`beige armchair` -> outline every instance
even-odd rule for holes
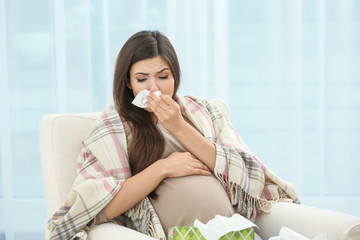
[[[47,217],[50,218],[53,213],[62,205],[71,187],[76,175],[76,170],[75,163],[82,146],[81,142],[96,118],[100,117],[100,113],[81,113],[79,114],[55,114],[43,116],[40,122],[40,146],[47,207]],[[289,203],[276,203],[273,207],[271,213],[260,216],[256,219],[255,223],[259,228],[258,233],[265,239],[278,235],[279,231],[282,226],[286,226],[310,238],[312,238],[322,233],[328,233],[328,240],[360,239],[360,218],[335,212]],[[153,239],[145,235],[125,227],[120,226],[113,223],[107,223],[96,226],[90,233],[91,240],[104,240],[127,239],[132,240]],[[213,100],[228,117],[229,113],[226,105],[223,101]],[[46,239],[48,239],[49,234],[46,229]]]

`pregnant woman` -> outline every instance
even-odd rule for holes
[[[165,239],[170,226],[192,226],[196,218],[205,223],[216,215],[229,216],[238,213],[252,220],[257,214],[269,211],[272,202],[282,199],[298,202],[294,189],[284,181],[271,172],[258,160],[241,139],[231,123],[211,101],[188,96],[180,97],[177,93],[180,83],[180,66],[174,49],[167,37],[157,31],[142,31],[131,36],[121,49],[116,62],[113,91],[114,105],[106,107],[102,114],[83,141],[83,147],[77,162],[77,170],[78,174],[67,200],[62,208],[57,211],[49,222],[49,228],[54,239],[68,239],[76,236],[86,240],[86,234],[95,225],[110,221],[127,226],[158,239]],[[140,107],[131,103],[137,96],[145,98],[146,106]]]

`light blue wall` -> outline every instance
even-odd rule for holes
[[[134,1],[96,0],[76,1],[44,1],[0,0],[0,108],[1,112],[0,179],[0,240],[24,239],[41,239],[46,220],[44,195],[38,139],[38,126],[40,117],[47,113],[99,111],[112,100],[112,77],[116,55],[129,36],[142,29],[159,30],[166,34],[175,45],[182,68],[182,85],[179,93],[212,98],[222,98],[228,102],[234,126],[259,158],[272,170],[295,185],[300,198],[304,204],[335,210],[360,216],[360,187],[357,179],[360,171],[360,70],[360,2],[355,0],[331,1],[299,0],[295,1],[275,0],[239,1],[235,0],[163,1],[138,0]]]

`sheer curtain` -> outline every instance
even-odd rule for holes
[[[234,126],[252,149],[265,164],[280,176],[294,184],[303,204],[341,211],[360,216],[360,190],[357,178],[360,171],[360,73],[358,69],[360,64],[360,2],[353,0],[333,1],[317,0],[290,1],[282,0],[268,0],[246,1],[226,0],[173,1],[157,0],[117,1],[113,0],[53,1],[37,0],[31,1],[11,0],[0,0],[0,109],[1,113],[0,178],[0,240],[27,239],[42,239],[46,221],[43,186],[38,141],[38,126],[40,117],[46,113],[99,111],[112,101],[112,77],[116,55],[124,43],[133,33],[144,29],[159,30],[168,36],[176,48],[182,68],[181,95],[189,94],[202,97],[225,99],[229,103]]]

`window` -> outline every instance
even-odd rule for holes
[[[162,0],[156,1],[141,0],[133,1],[43,1],[0,0],[0,108],[1,112],[0,197],[0,239],[38,239],[43,238],[46,221],[46,213],[38,138],[38,126],[41,116],[46,113],[101,111],[104,106],[112,102],[112,78],[116,57],[120,49],[129,36],[142,29],[159,30],[166,34],[175,46],[182,69],[181,95],[191,94],[197,96],[212,98],[222,98],[228,102],[234,126],[252,149],[265,164],[280,176],[294,184],[303,203],[353,214],[360,216],[359,198],[360,190],[354,181],[360,171],[360,150],[358,146],[360,139],[360,73],[357,69],[360,61],[360,19],[359,15],[360,3],[354,0],[334,1],[317,1],[305,0],[296,2],[259,0],[246,2],[233,0],[169,1]]]

